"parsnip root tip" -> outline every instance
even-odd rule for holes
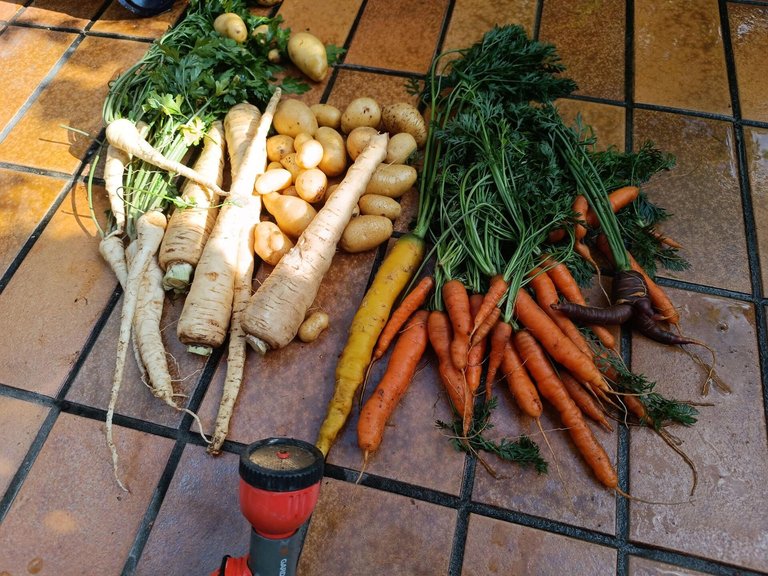
[[[268,344],[263,340],[255,336],[251,335],[246,335],[246,341],[252,349],[253,349],[261,355],[265,355],[270,349]]]

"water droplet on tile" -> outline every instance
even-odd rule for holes
[[[31,574],[38,574],[42,570],[43,566],[43,560],[39,557],[35,557],[28,563],[27,568],[27,572]]]

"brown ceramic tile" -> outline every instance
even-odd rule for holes
[[[472,514],[470,518],[462,572],[462,576],[475,576],[491,574],[527,574],[539,576],[557,576],[566,573],[570,576],[607,576],[615,574],[616,554],[613,550],[573,539]]]
[[[752,206],[754,214],[758,245],[764,249],[758,251],[760,257],[763,289],[764,293],[768,288],[768,250],[764,247],[768,246],[768,130],[753,128],[745,128],[744,134],[752,198]]]
[[[30,97],[35,89],[50,71],[76,38],[74,34],[61,32],[12,26],[0,36],[3,57],[0,72],[0,82],[7,88],[3,105],[0,109],[0,130],[2,130]]]
[[[678,272],[663,270],[660,275],[727,289],[746,292],[751,292],[747,259],[734,139],[731,126],[727,123],[698,118],[636,110],[634,120],[636,147],[646,140],[651,140],[661,149],[676,156],[677,164],[674,169],[651,180],[644,188],[651,200],[667,210],[672,216],[658,228],[685,247],[680,253],[692,264],[689,270]]]
[[[481,39],[483,34],[495,26],[501,26],[511,24],[518,24],[526,30],[529,36],[532,34],[536,12],[536,2],[532,0],[457,0],[454,4],[442,49],[447,50],[466,48],[470,46]]]
[[[376,99],[383,106],[400,101],[416,104],[416,99],[406,91],[406,79],[402,77],[382,75],[356,71],[342,70],[338,74],[327,102],[343,110],[353,99],[364,96]]]
[[[284,25],[290,28],[294,32],[304,31],[309,32],[319,38],[326,45],[332,44],[338,47],[343,47],[356,18],[363,0],[339,0],[332,2],[319,3],[312,0],[285,0],[281,3],[278,13],[284,20]]]
[[[408,2],[404,0],[371,0],[366,3],[365,11],[359,23],[344,63],[408,72],[424,73],[428,70],[438,42],[441,27],[448,2],[444,0],[420,0]],[[397,35],[392,34],[396,29]]]
[[[84,186],[77,186],[76,191],[67,196],[3,292],[0,301],[0,330],[6,342],[13,342],[15,346],[0,346],[0,382],[49,395],[55,395],[78,356],[94,324],[103,312],[104,307],[116,284],[111,273],[98,254],[98,236],[89,213]],[[105,203],[97,201],[96,210],[104,209]]]
[[[120,314],[123,301],[121,297],[114,309],[67,394],[67,400],[106,410],[109,403],[112,379],[115,369],[116,348],[119,334]],[[189,397],[194,391],[206,362],[203,357],[189,353],[176,335],[176,326],[183,304],[181,299],[166,298],[161,326],[169,369],[173,379],[174,392],[178,395],[177,399],[180,406],[187,406]],[[173,427],[180,425],[184,413],[176,410],[154,397],[141,378],[135,357],[129,350],[123,380],[116,406],[117,413]]]
[[[768,106],[764,93],[765,79],[768,74],[768,65],[763,56],[764,48],[768,42],[768,6],[753,6],[733,3],[728,5],[728,11],[737,80],[742,118],[763,121],[768,121]]]
[[[711,404],[699,407],[699,421],[691,428],[676,427],[669,432],[683,442],[679,446],[694,463],[698,474],[698,487],[690,503],[689,492],[692,485],[692,473],[680,457],[665,445],[659,437],[644,430],[632,431],[630,470],[631,493],[638,498],[670,504],[631,503],[631,536],[633,540],[759,570],[768,566],[768,520],[763,512],[768,504],[768,453],[756,339],[754,310],[749,304],[670,289],[672,299],[681,311],[683,332],[713,347],[717,359],[716,370],[733,391],[728,395],[714,388],[704,397],[700,393],[706,374],[682,350],[670,349],[638,336],[633,339],[632,369],[657,382],[656,390],[667,397]],[[695,350],[705,361],[711,359],[707,350]]]
[[[629,567],[628,574],[631,576],[704,576],[705,573],[692,570],[682,569],[682,568],[661,562],[657,562],[642,558],[630,556],[629,561]]]
[[[169,563],[173,563],[173,572],[179,574],[208,574],[218,569],[225,554],[235,557],[244,556],[248,551],[251,526],[241,513],[239,501],[239,459],[236,455],[225,453],[218,457],[207,455],[203,447],[187,446],[178,465],[135,572],[136,576],[153,576],[169,572]]]
[[[25,2],[22,0],[17,0],[13,1],[0,1],[0,20],[10,20],[21,10],[22,6]]]
[[[624,64],[625,8],[623,1],[609,0],[558,0],[544,2],[539,37],[542,41],[554,44],[566,68],[565,75],[573,79],[579,87],[578,93],[607,99],[624,100]],[[585,47],[585,38],[589,41]]]
[[[147,50],[147,43],[92,37],[86,37],[46,88],[0,145],[0,161],[10,162],[43,169],[71,172],[77,167],[89,146],[102,127],[101,115],[102,105],[108,89],[108,82],[120,72],[137,61]],[[67,129],[67,127],[90,133],[91,138]]]
[[[140,17],[129,11],[115,0],[89,29],[94,32],[114,34],[144,38],[157,38],[167,31],[169,27],[177,21],[188,5],[186,1],[175,1],[171,9],[155,16],[149,17]]]
[[[116,574],[120,572],[132,542],[166,462],[173,444],[171,440],[117,427],[113,436],[119,452],[121,476],[131,491],[127,494],[116,483],[104,437],[103,423],[62,413],[58,419],[0,529],[4,549],[0,564],[0,571],[12,574]]]
[[[731,114],[730,100],[717,2],[688,3],[658,2],[643,0],[635,3],[635,87],[635,101],[640,102],[724,114]]]
[[[561,115],[570,126],[577,126],[577,116],[581,116],[582,125],[591,127],[597,139],[597,148],[603,150],[611,147],[615,147],[620,150],[625,150],[625,113],[622,107],[571,99],[560,99],[555,103]]]
[[[82,29],[89,24],[91,20],[96,15],[103,4],[103,0],[35,0],[18,16],[18,21],[43,26],[50,26],[77,29]]]
[[[67,183],[63,180],[26,173],[0,169],[0,189],[4,191],[0,197],[0,245],[0,276],[4,273],[43,216]]]
[[[317,576],[332,573],[363,576],[384,569],[387,574],[406,574],[414,576],[428,576],[447,573],[449,553],[456,521],[454,510],[393,494],[381,492],[361,486],[327,479],[322,482],[319,501],[313,514],[297,572],[303,576]],[[375,518],[375,528],[370,524]]]
[[[3,445],[3,452],[0,458],[0,493],[4,494],[14,476],[19,468],[49,411],[47,407],[29,402],[0,396],[0,434],[4,440]]]

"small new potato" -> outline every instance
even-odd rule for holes
[[[310,139],[300,145],[297,151],[296,161],[299,166],[304,169],[310,169],[318,167],[323,158],[324,154],[323,144],[315,139]]]
[[[366,194],[377,194],[394,198],[399,198],[405,194],[415,183],[417,178],[417,170],[412,166],[404,164],[380,164],[373,173],[366,189]]]
[[[329,177],[341,176],[346,171],[347,165],[347,153],[344,139],[340,133],[331,127],[320,126],[315,135],[315,139],[323,146],[323,156],[317,166]]]
[[[406,163],[408,159],[418,147],[416,140],[412,135],[406,132],[401,132],[390,137],[387,147],[387,153],[385,163],[392,164],[402,164]]]
[[[316,116],[319,126],[323,126],[332,128],[338,130],[341,125],[341,118],[342,112],[336,107],[330,104],[318,103],[310,106],[310,108]]]
[[[279,261],[294,245],[291,239],[285,234],[280,229],[274,222],[264,220],[258,223],[254,228],[254,250],[261,260],[272,266],[276,266]]]
[[[303,132],[314,135],[318,127],[317,119],[307,104],[295,98],[288,98],[280,101],[275,111],[273,118],[273,125],[277,133],[290,136],[294,138],[298,135]]]
[[[346,145],[347,153],[352,160],[355,160],[359,154],[363,151],[368,144],[371,138],[378,133],[376,129],[371,127],[362,126],[352,130],[347,136]]]
[[[315,311],[307,316],[307,317],[299,327],[297,335],[301,341],[307,343],[315,341],[325,329],[327,329],[329,325],[329,318],[328,314],[322,311]]]
[[[275,168],[277,169],[268,170],[261,174],[257,177],[254,186],[254,190],[257,194],[262,195],[280,191],[290,186],[293,178],[292,173],[284,168]]]
[[[270,161],[275,161],[279,162],[282,158],[288,154],[295,152],[294,141],[293,137],[283,134],[277,134],[267,138],[267,156]]]
[[[287,47],[289,57],[299,70],[315,82],[321,82],[325,77],[328,70],[328,58],[325,46],[318,38],[307,32],[302,31],[291,34]]]
[[[345,229],[339,242],[339,246],[345,251],[351,253],[355,253],[362,252],[373,249],[389,239],[392,235],[394,229],[392,221],[388,218],[384,216],[372,215],[361,215],[351,219]]]
[[[401,205],[396,199],[386,196],[375,194],[364,194],[360,199],[358,203],[360,214],[367,215],[377,215],[386,217],[394,221],[400,216],[402,209]]]
[[[296,179],[295,186],[299,197],[310,203],[316,203],[324,199],[328,183],[327,178],[324,172],[318,168],[312,168],[299,173]]]
[[[341,131],[348,134],[356,128],[365,126],[366,127],[377,128],[381,121],[382,110],[380,105],[375,99],[368,97],[359,97],[351,101],[345,109],[341,117]]]
[[[385,130],[391,134],[397,134],[403,132],[411,134],[416,141],[419,148],[422,148],[426,142],[427,134],[427,130],[426,123],[422,115],[416,107],[411,104],[403,102],[396,103],[384,106],[381,116],[382,124]]]
[[[238,43],[242,43],[246,41],[248,37],[248,33],[247,28],[243,20],[238,14],[230,12],[225,12],[216,17],[213,24],[214,29],[218,34],[231,39]]]
[[[288,170],[292,176],[292,182],[290,183],[295,183],[296,179],[298,175],[302,169],[298,164],[296,158],[296,153],[294,152],[283,157],[280,162],[284,169]]]
[[[299,197],[289,196],[275,192],[262,196],[265,208],[274,218],[280,229],[287,235],[292,238],[298,238],[303,232],[316,215],[317,211],[307,202]]]

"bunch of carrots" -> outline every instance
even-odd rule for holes
[[[552,46],[533,41],[518,26],[494,27],[474,46],[438,56],[420,94],[430,122],[419,185],[420,203],[415,228],[400,241],[421,246],[415,265],[393,249],[384,261],[357,314],[337,368],[337,386],[316,445],[327,454],[350,412],[334,405],[348,407],[361,382],[347,383],[340,377],[353,365],[365,369],[392,348],[384,375],[362,408],[356,435],[365,461],[380,447],[386,424],[430,347],[456,421],[440,425],[451,429],[457,447],[473,453],[483,449],[542,471],[547,470],[536,445],[526,437],[494,444],[482,436],[489,409],[495,405],[494,386],[502,380],[521,412],[538,422],[545,408],[555,410],[577,450],[601,484],[620,493],[616,471],[590,426],[611,429],[611,419],[624,423],[631,418],[662,433],[669,422],[692,425],[698,412],[689,404],[665,399],[654,391],[654,383],[628,369],[621,360],[610,326],[628,323],[643,334],[670,345],[700,344],[671,330],[679,321],[675,308],[652,276],[657,262],[670,267],[685,267],[674,240],[658,235],[654,226],[669,216],[645,197],[641,188],[655,173],[671,168],[675,160],[647,143],[635,152],[595,151],[595,139],[580,125],[568,128],[551,102],[574,91]],[[614,279],[610,308],[587,307],[582,285],[595,277],[602,284],[601,264],[612,267]],[[387,284],[402,298],[394,310],[385,305],[388,321],[380,322],[369,310]],[[360,354],[356,342],[361,338],[378,341],[372,353]],[[435,267],[432,273],[423,273],[429,262]]]

